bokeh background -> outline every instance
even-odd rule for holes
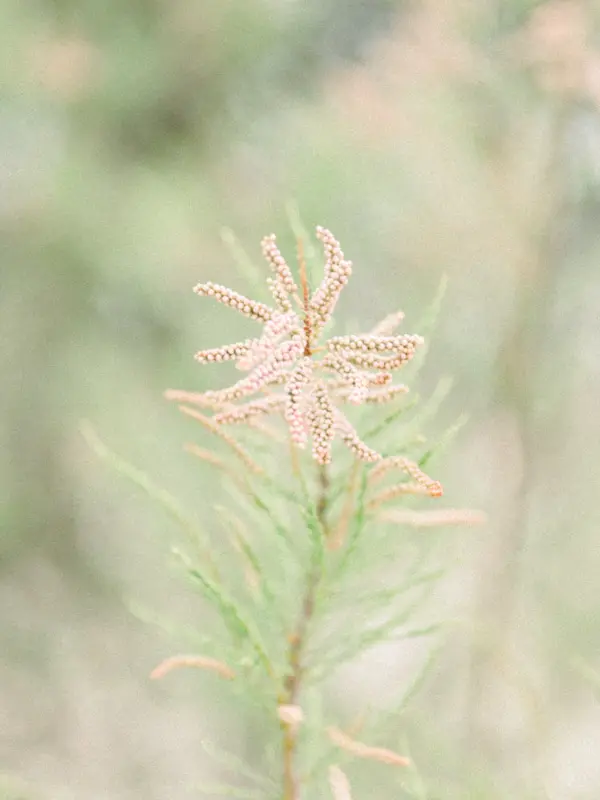
[[[15,800],[123,800],[191,797],[213,768],[201,745],[207,734],[243,751],[249,727],[214,683],[186,674],[157,685],[146,678],[157,661],[182,646],[181,629],[202,626],[202,608],[166,565],[172,522],[95,458],[80,433],[81,420],[89,420],[103,440],[202,515],[220,489],[212,473],[180,450],[191,429],[161,397],[166,386],[202,389],[211,378],[193,364],[193,351],[237,338],[243,323],[189,292],[195,281],[212,279],[250,293],[262,235],[274,231],[292,248],[289,218],[298,208],[306,226],[330,226],[357,267],[339,313],[370,325],[391,308],[404,307],[410,329],[446,273],[450,282],[419,391],[426,397],[444,375],[454,382],[439,412],[422,431],[434,437],[463,413],[469,420],[436,468],[450,504],[484,509],[489,525],[449,537],[450,587],[443,602],[461,624],[439,655],[406,721],[410,744],[432,798],[538,798],[594,800],[600,797],[600,509],[600,9],[593,1],[331,0],[170,0],[2,0],[0,7],[1,86],[0,451],[0,797]],[[399,649],[342,678],[335,688],[385,704],[385,694],[410,676],[415,655]],[[144,617],[164,619],[165,632],[144,624]]]

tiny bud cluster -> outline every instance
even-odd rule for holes
[[[362,336],[351,335],[347,336],[332,337],[328,342],[328,346],[330,350],[340,351],[363,352],[377,352],[404,351],[408,341],[417,338],[422,341],[421,337],[399,336],[394,337],[392,336],[385,337],[368,335]]]
[[[225,389],[205,392],[205,397],[214,402],[230,403],[257,392],[266,386],[278,380],[284,367],[293,363],[300,355],[304,349],[303,334],[297,333],[291,339],[280,344],[272,355],[262,363],[257,366],[247,377],[242,379],[232,386]]]
[[[269,277],[267,280],[267,285],[272,295],[278,309],[283,312],[292,311],[292,305],[289,296],[281,282],[277,279]]]
[[[348,401],[355,405],[359,405],[365,402],[369,396],[368,375],[360,371],[346,359],[339,355],[335,354],[330,354],[323,359],[324,368],[333,372],[339,376],[344,383],[348,384],[351,388],[347,395]]]
[[[197,284],[194,288],[194,292],[200,296],[212,297],[219,302],[232,308],[238,311],[248,318],[263,322],[269,321],[273,315],[274,311],[264,304],[257,301],[253,301],[238,293],[221,285],[210,282]]]
[[[242,342],[224,346],[219,348],[204,350],[197,352],[194,357],[200,364],[215,363],[232,360],[238,360],[246,356],[250,350],[254,341],[249,339]]]
[[[316,326],[319,330],[327,323],[334,310],[340,295],[352,272],[352,263],[345,259],[339,243],[330,231],[318,225],[317,230],[317,236],[322,242],[324,246],[326,257],[325,275],[322,283],[311,300],[311,307],[316,317]]]
[[[387,371],[393,371],[402,367],[411,359],[412,355],[403,354],[398,356],[388,357],[383,357],[367,354],[358,354],[349,358],[356,365],[368,369]]]
[[[313,367],[311,358],[304,356],[291,374],[286,386],[285,411],[285,419],[288,425],[292,442],[301,448],[305,447],[308,436],[308,423],[304,406],[303,390],[309,385],[313,376]]]
[[[264,237],[261,243],[263,254],[271,266],[276,276],[277,280],[288,294],[293,296],[298,294],[298,290],[296,285],[290,268],[281,254],[276,244],[276,238],[274,234]]]
[[[373,463],[381,460],[382,456],[363,442],[356,431],[349,422],[343,415],[339,414],[337,422],[341,439],[359,460],[369,463]]]
[[[375,346],[372,353],[365,349],[348,349],[344,350],[347,358],[357,365],[372,369],[391,371],[397,369],[413,358],[417,347],[423,344],[424,340],[421,336],[408,334],[397,337],[392,337],[397,343],[393,346],[393,356],[384,356],[378,355],[381,351]],[[392,348],[385,348],[389,351]]]
[[[262,336],[258,339],[251,342],[243,356],[239,361],[238,368],[242,370],[249,370],[269,357],[274,354],[277,343],[286,335],[294,330],[300,334],[302,328],[302,324],[297,314],[291,311],[284,313],[277,313],[265,324]]]
[[[318,463],[322,465],[330,463],[331,459],[331,449],[335,431],[334,410],[325,385],[322,381],[318,381],[314,391],[314,402],[309,414],[313,444],[313,456]]]

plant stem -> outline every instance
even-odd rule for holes
[[[308,574],[299,618],[296,629],[289,638],[290,645],[288,655],[289,670],[280,704],[297,706],[299,698],[304,671],[302,659],[307,640],[308,629],[315,611],[317,591],[322,578],[322,569],[320,564],[313,564]],[[297,749],[297,725],[281,721],[283,737],[283,800],[300,800],[300,787],[295,768],[295,760]],[[326,465],[321,465],[319,471],[319,488],[316,506],[318,518],[323,530],[323,535],[327,535],[325,520],[328,503],[328,493],[330,485],[329,475]]]

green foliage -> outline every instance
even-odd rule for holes
[[[208,539],[198,525],[182,508],[179,502],[168,492],[154,483],[149,476],[110,450],[99,438],[89,423],[81,423],[80,430],[82,435],[88,444],[97,456],[107,461],[116,472],[129,480],[156,502],[166,511],[184,531],[195,546],[200,546],[203,559],[213,572],[215,568],[209,550]]]

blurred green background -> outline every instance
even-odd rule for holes
[[[306,226],[330,226],[356,267],[338,313],[367,327],[393,308],[404,308],[409,331],[445,273],[450,283],[420,389],[424,396],[447,374],[455,383],[440,413],[423,432],[435,437],[462,412],[470,419],[435,472],[444,482],[449,505],[483,508],[490,518],[486,528],[457,535],[447,550],[453,565],[441,604],[462,622],[441,654],[407,721],[412,749],[434,798],[539,798],[595,800],[600,796],[600,542],[600,12],[592,1],[428,0],[421,2],[313,0],[161,0],[2,0],[0,7],[1,87],[0,272],[0,797],[49,800],[189,797],[212,768],[200,745],[216,729],[232,750],[243,749],[250,730],[221,691],[192,675],[150,685],[147,673],[182,642],[143,624],[130,613],[131,602],[179,625],[202,627],[201,607],[164,566],[173,526],[150,503],[99,463],[80,436],[80,420],[88,419],[106,442],[203,515],[219,488],[211,472],[180,449],[194,432],[160,396],[166,387],[201,389],[220,377],[194,366],[192,352],[246,335],[243,320],[193,296],[189,288],[198,280],[214,280],[256,295],[231,253],[231,230],[258,266],[259,240],[273,230],[290,253],[289,208],[298,207]],[[422,651],[399,647],[345,670],[333,690],[385,704],[386,693],[408,679]]]

